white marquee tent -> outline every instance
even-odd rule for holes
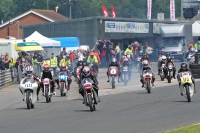
[[[26,42],[36,42],[40,44],[47,52],[48,55],[52,55],[50,54],[53,53],[56,55],[60,53],[60,51],[61,43],[58,41],[53,40],[44,36],[39,33],[40,32],[35,31],[35,32],[26,38],[25,39]]]

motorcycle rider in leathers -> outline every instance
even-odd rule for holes
[[[179,88],[181,85],[181,79],[179,74],[182,72],[188,72],[188,70],[191,74],[192,80],[191,78],[193,85],[194,83],[194,93],[196,93],[197,92],[195,86],[195,81],[192,75],[191,70],[187,67],[187,63],[183,62],[184,63],[181,63],[179,71],[178,69],[177,79],[179,83]],[[181,95],[183,96],[182,92]]]
[[[107,82],[109,82],[109,76],[108,71],[109,73],[109,68],[113,66],[118,68],[118,73],[119,71],[118,77],[118,81],[119,83],[120,71],[120,67],[118,63],[117,62],[116,58],[112,58],[111,64],[110,62],[107,72],[108,80]]]
[[[166,64],[166,68],[169,68],[168,67],[169,63],[173,64],[173,78],[176,79],[175,75],[176,71],[176,68],[174,62],[169,55],[167,58]],[[166,72],[167,69],[165,71],[165,77],[167,74],[167,70]]]
[[[82,79],[83,80],[85,78],[89,78],[93,81],[94,85],[93,83],[94,87],[94,88],[98,97],[98,102],[100,102],[101,101],[98,95],[98,89],[99,91],[98,82],[96,78],[92,73],[91,68],[88,66],[87,66],[82,69],[82,73],[80,73],[80,80],[82,84]],[[82,86],[80,90],[79,91],[79,92],[84,98],[84,93],[83,86],[81,85]]]

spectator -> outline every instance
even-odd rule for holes
[[[9,65],[10,61],[8,55],[6,55],[5,58],[4,65],[5,69],[9,69]]]
[[[107,48],[105,43],[103,47],[101,50],[101,58],[102,62],[101,66],[104,67],[108,66],[107,65],[106,59],[107,53]]]
[[[54,56],[54,53],[51,54],[50,62],[50,66],[53,71],[53,74],[56,75],[56,71],[57,65],[58,64],[57,61],[57,57]]]
[[[32,60],[30,56],[30,54],[26,54],[26,58],[25,56],[26,62],[27,64],[32,65]]]
[[[63,56],[67,54],[66,49],[67,48],[63,48],[63,52],[62,50],[61,53],[62,59],[63,57]]]
[[[119,63],[120,60],[120,55],[121,51],[120,47],[120,43],[118,43],[115,49],[116,54],[116,58]]]
[[[76,65],[75,62],[75,50],[72,52],[71,50],[69,56],[72,66],[72,71],[73,71]]]

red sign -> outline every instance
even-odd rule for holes
[[[151,20],[151,12],[152,4],[152,0],[147,0],[147,19],[150,20]]]
[[[171,21],[175,21],[175,0],[170,0],[170,17]]]

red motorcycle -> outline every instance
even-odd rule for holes
[[[117,76],[119,79],[118,75],[119,71],[118,73],[118,68],[114,66],[112,66],[110,67],[108,72],[110,80],[109,78],[110,82],[111,85],[113,90],[115,87],[115,83],[117,80]]]

